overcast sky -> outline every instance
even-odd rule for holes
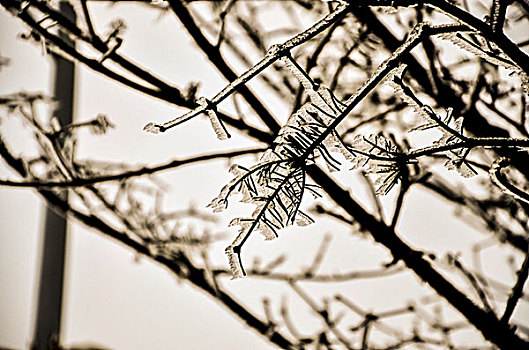
[[[168,272],[144,259],[136,263],[132,251],[74,224],[69,226],[62,338],[66,345],[88,342],[115,349],[167,349],[250,348],[269,348],[258,336],[245,330],[241,324],[209,299],[184,283],[178,283]],[[0,188],[0,345],[17,349],[28,348],[32,338],[37,281],[36,276],[44,212],[42,203],[31,190]],[[89,120],[99,113],[105,113],[118,127],[108,135],[80,144],[80,153],[89,150],[92,155],[101,156],[110,161],[128,161],[134,163],[153,164],[175,157],[174,139],[147,135],[142,130],[145,123],[153,118],[163,120],[174,116],[178,110],[123,88],[84,69],[77,69],[75,120]],[[160,56],[174,55],[174,60],[166,60],[159,72],[168,71],[168,80],[190,81],[189,66],[200,64],[202,57],[192,55],[194,50],[189,50],[173,19],[167,18],[156,21],[156,13],[143,17],[135,16],[139,9],[128,6],[115,9],[112,16],[124,18],[136,24],[130,31],[130,35],[136,37],[129,49],[140,53],[137,61],[150,60],[149,64],[158,67],[161,61],[151,54],[155,49]],[[20,91],[49,93],[51,84],[50,58],[41,55],[40,48],[18,39],[16,35],[26,30],[15,18],[4,11],[0,11],[0,54],[11,59],[11,63],[0,72],[0,95]],[[211,186],[208,193],[200,193],[202,186],[192,189],[188,185],[174,187],[172,195],[184,199],[177,205],[188,206],[191,190],[193,198],[204,201],[212,198],[219,187]],[[152,31],[161,36],[164,31],[172,33],[165,45],[151,44],[144,33]],[[194,141],[213,146],[217,142],[212,134],[202,137],[199,126],[186,131],[195,133]],[[3,125],[17,141],[17,147],[25,147],[17,123],[8,122]],[[178,151],[182,155],[188,154],[196,144],[185,145],[182,141]],[[203,68],[194,73],[195,80],[202,80],[207,76],[208,70]],[[2,162],[1,169],[2,177],[14,177]],[[212,90],[221,85],[210,78]],[[175,132],[172,137],[182,137],[183,133]],[[145,47],[138,49],[132,46],[139,43]],[[170,66],[177,63],[182,69],[175,69]]]
[[[66,346],[86,342],[115,349],[269,349],[269,345],[211,300],[185,283],[178,283],[170,273],[142,258],[138,263],[130,250],[76,224],[69,225],[62,338]],[[141,130],[147,122],[172,119],[181,110],[132,91],[78,66],[76,85],[75,116],[76,121],[89,120],[99,113],[105,113],[118,126],[103,136],[93,136],[86,133],[79,146],[80,156],[143,164],[156,164],[175,157],[206,153],[215,149],[249,147],[253,144],[236,138],[222,144],[216,140],[206,121],[194,121],[183,127],[160,136],[148,135]],[[39,197],[29,189],[7,189],[0,186],[0,346],[18,349],[26,349],[32,340],[39,252],[44,210]],[[116,6],[103,15],[104,5],[93,6],[96,27],[103,31],[112,18],[123,17],[130,23],[124,46],[119,49],[178,87],[191,80],[209,82],[202,85],[201,93],[209,97],[222,88],[224,83],[195,50],[172,15],[155,20],[158,14],[145,15],[146,9],[133,6]],[[405,210],[401,229],[406,239],[421,247],[438,247],[442,251],[450,251],[456,246],[469,246],[482,236],[476,229],[453,217],[453,211],[431,195],[413,192],[410,196],[421,204]],[[0,15],[0,54],[11,59],[11,64],[0,71],[0,95],[24,91],[50,92],[51,83],[50,59],[40,54],[40,48],[16,38],[24,29],[14,17],[2,11]],[[219,162],[211,168],[192,167],[175,177],[165,177],[171,186],[167,208],[181,208],[192,204],[202,207],[215,195],[229,176],[224,169],[225,163]],[[419,286],[415,295],[396,283],[376,292],[367,289],[353,291],[366,302],[382,297],[390,306],[393,301],[385,295],[413,299],[425,290]],[[379,247],[367,250],[361,241],[342,253],[338,244],[335,259],[346,257],[359,266],[368,266],[367,261],[383,256]],[[303,233],[294,232],[272,243],[256,240],[252,248],[273,252],[281,245],[299,248]],[[16,122],[10,121],[0,125],[22,151],[28,147]],[[309,265],[319,238],[290,254]],[[325,231],[340,227],[324,221],[309,233],[313,239]],[[240,288],[249,291],[260,287],[245,280],[229,285],[230,289]],[[0,166],[0,177],[16,178],[3,162]],[[250,292],[244,303],[258,303],[261,290],[253,296]],[[501,275],[509,272],[504,266],[489,266],[490,270]],[[518,311],[517,317],[529,319],[529,309],[525,307]],[[222,246],[218,248],[219,264],[225,263]],[[415,220],[405,220],[407,213],[414,211]]]

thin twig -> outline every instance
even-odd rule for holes
[[[258,148],[256,149],[251,149],[235,151],[220,153],[204,155],[182,159],[173,160],[164,164],[156,166],[145,167],[135,170],[127,171],[117,174],[100,176],[88,178],[75,178],[71,180],[63,181],[54,181],[36,180],[20,182],[11,180],[4,180],[0,179],[0,186],[23,187],[34,187],[38,188],[53,187],[80,187],[103,182],[114,181],[120,181],[129,178],[153,174],[162,171],[172,169],[186,165],[204,161],[212,160],[222,158],[230,158],[250,154],[261,153],[267,149]]]
[[[298,295],[315,313],[321,317],[331,332],[336,336],[337,340],[341,343],[348,349],[352,349],[349,341],[345,337],[337,328],[334,320],[330,320],[329,310],[319,308],[314,300],[303,290],[294,282],[292,281],[288,283],[290,286]]]
[[[321,265],[323,261],[326,252],[330,244],[331,240],[331,236],[330,234],[326,234],[323,238],[319,248],[315,257],[310,267],[305,271],[305,275],[310,276],[314,276],[315,273]]]
[[[81,2],[84,18],[88,28],[90,34],[93,39],[97,37],[98,37],[95,31],[88,8],[87,4],[87,0],[83,0],[79,1]]]
[[[315,274],[310,276],[305,273],[289,273],[271,272],[267,269],[256,270],[254,269],[250,269],[246,271],[248,277],[259,278],[282,281],[289,281],[300,282],[302,281],[324,283],[335,282],[346,282],[354,280],[364,279],[379,278],[403,272],[406,271],[402,265],[391,269],[386,268],[361,271],[354,271],[341,273],[325,274]],[[226,269],[214,269],[212,273],[231,276],[232,272]]]
[[[367,312],[355,304],[349,299],[342,295],[339,294],[335,296],[335,300],[336,300],[344,305],[359,316],[364,318],[364,323],[369,314],[371,318],[375,327],[388,335],[398,338],[402,337],[402,333],[397,329],[390,326],[380,320],[382,314],[375,314]],[[413,311],[408,308],[407,311]],[[390,317],[391,315],[386,316]]]
[[[400,217],[404,202],[404,199],[407,193],[411,186],[410,185],[409,180],[405,179],[402,179],[401,184],[396,202],[395,207],[390,226],[394,229],[396,228],[398,221]]]
[[[461,272],[466,278],[470,283],[473,288],[476,292],[482,303],[484,308],[488,312],[493,312],[493,311],[489,304],[486,292],[482,289],[478,281],[474,275],[469,271],[465,267],[457,258],[456,256],[449,255],[449,262]]]
[[[382,222],[386,222],[384,216],[383,208],[380,200],[378,195],[376,193],[376,189],[368,175],[365,171],[361,171],[361,174],[362,178],[366,184],[370,194],[372,200],[375,205],[376,210],[378,215],[378,219],[382,221]]]
[[[508,323],[520,298],[522,297],[524,284],[525,284],[528,278],[529,272],[529,250],[525,255],[524,261],[520,269],[517,274],[518,274],[517,280],[515,284],[512,289],[511,293],[507,301],[505,310],[501,318],[501,322]]]
[[[221,70],[231,82],[211,99],[209,101],[211,105],[217,105],[237,90],[242,94],[250,105],[257,103],[259,105],[258,101],[248,100],[251,95],[245,85],[250,80],[262,71],[282,57],[285,53],[309,40],[326,29],[345,15],[347,11],[348,7],[342,4],[331,13],[305,31],[302,32],[281,44],[272,46],[264,58],[244,73],[238,76],[236,75],[224,64]],[[203,36],[185,7],[179,0],[170,0],[169,2],[180,20],[185,24],[186,28],[195,39],[201,48],[212,55],[219,56],[218,50]],[[183,115],[162,124],[153,124],[161,132],[176,126],[205,112],[211,106],[207,105],[203,105]],[[220,57],[218,57],[217,65],[225,61]],[[272,130],[276,128],[278,126],[273,126]]]

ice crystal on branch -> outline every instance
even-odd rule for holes
[[[314,87],[313,83],[308,76],[292,57],[288,54],[289,55],[282,56],[281,60],[290,71],[299,81],[302,85],[304,89],[309,90],[313,89]]]
[[[253,231],[261,232],[267,241],[276,238],[279,230],[295,223],[300,223],[303,227],[313,221],[299,209],[305,189],[306,174],[303,167],[294,167],[292,161],[282,159],[275,155],[275,160],[266,160],[273,157],[268,150],[262,157],[266,161],[249,169],[238,166],[232,166],[231,171],[237,174],[236,178],[223,188],[219,196],[208,205],[218,211],[225,209],[228,204],[228,199],[231,195],[239,193],[243,196],[242,201],[254,204],[256,208],[250,218],[236,218],[231,221],[230,226],[240,226],[239,235],[226,250],[234,277],[240,277],[245,274],[241,261],[240,253],[243,245]]]
[[[451,42],[458,47],[496,66],[500,66],[510,70],[519,77],[523,91],[527,94],[529,94],[529,78],[526,72],[509,58],[505,53],[501,51],[497,45],[478,34],[474,34],[478,40],[471,40],[467,38],[461,33],[445,33],[440,37]]]
[[[295,224],[302,226],[310,225],[314,221],[299,209],[305,190],[318,195],[314,187],[306,184],[306,176],[305,167],[320,156],[331,170],[338,170],[341,164],[331,153],[339,152],[351,161],[355,157],[348,149],[335,131],[328,132],[330,126],[346,107],[328,88],[315,84],[293,59],[288,56],[285,60],[306,89],[309,100],[290,116],[287,122],[280,130],[274,142],[275,146],[264,153],[258,164],[248,169],[238,165],[231,166],[230,171],[236,176],[209,205],[216,212],[224,210],[227,206],[229,197],[239,192],[242,196],[241,202],[253,203],[257,207],[250,218],[237,218],[231,221],[231,226],[238,225],[240,229],[238,236],[226,250],[234,278],[246,275],[241,261],[241,248],[253,231],[260,231],[267,240],[276,238],[280,229]]]
[[[98,114],[94,120],[93,120],[88,124],[90,128],[90,131],[97,135],[105,134],[108,130],[108,129],[116,127],[115,126],[115,125],[111,123],[106,115],[102,114]]]
[[[454,170],[458,172],[462,177],[469,178],[477,175],[477,171],[465,160],[467,152],[457,152],[453,151],[451,152],[447,152],[447,156],[450,158],[443,165],[449,170]],[[460,154],[463,153],[463,155]]]
[[[218,117],[216,111],[216,107],[210,103],[207,99],[202,97],[203,98],[199,98],[197,102],[204,107],[207,116],[218,139],[221,140],[225,140],[231,137],[226,128],[222,122]]]
[[[376,178],[374,184],[376,187],[376,194],[385,195],[390,192],[399,179],[401,174],[402,167],[408,163],[402,158],[398,147],[384,136],[380,134],[376,135],[372,134],[367,137],[358,134],[353,141],[351,147],[356,155],[354,160],[352,169],[363,168],[369,174],[373,174]]]
[[[161,132],[163,132],[163,126],[152,122],[151,122],[144,126],[143,130],[150,133],[154,134],[158,134]]]
[[[452,108],[448,108],[444,118],[435,112],[433,108],[421,102],[410,88],[403,83],[402,76],[405,70],[401,70],[399,74],[394,76],[390,83],[398,95],[421,116],[425,123],[411,129],[411,131],[419,131],[436,128],[443,134],[440,138],[432,142],[433,146],[438,146],[440,147],[466,140],[466,138],[463,134],[463,118],[455,118],[452,113]],[[443,165],[449,170],[454,170],[464,177],[468,178],[478,174],[466,160],[470,149],[455,149],[445,152],[448,159]]]
[[[460,33],[447,33],[440,36],[442,38],[451,42],[460,48],[476,56],[477,56],[494,65],[501,66],[509,69],[520,70],[520,68],[505,55],[500,50],[497,46],[493,43],[478,35],[474,36],[479,39],[479,44],[475,41],[471,41]]]

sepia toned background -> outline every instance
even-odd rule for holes
[[[66,272],[61,341],[67,346],[91,344],[104,348],[121,349],[267,349],[272,347],[220,305],[184,281],[179,281],[164,269],[120,244],[102,236],[71,220],[68,229]],[[142,129],[147,122],[168,120],[185,111],[126,88],[77,64],[74,120],[80,121],[90,120],[100,113],[107,115],[116,126],[103,136],[82,133],[78,147],[78,157],[141,165],[154,165],[173,159],[231,149],[241,149],[263,146],[238,135],[225,142],[218,141],[205,118],[197,118],[183,126],[160,135],[147,134]],[[0,187],[0,347],[24,349],[29,347],[33,334],[44,211],[43,201],[31,190]],[[201,96],[213,96],[227,84],[196,48],[174,16],[137,4],[118,4],[111,6],[100,2],[91,4],[95,26],[103,33],[113,19],[124,18],[127,24],[126,39],[120,51],[165,80],[181,87],[190,81],[200,82]],[[391,261],[383,248],[360,236],[351,234],[350,228],[327,217],[316,217],[316,223],[309,228],[289,227],[274,241],[266,242],[260,237],[253,237],[246,248],[248,265],[256,255],[266,262],[282,253],[289,257],[284,269],[289,272],[310,266],[325,235],[333,235],[320,272],[327,273],[373,269]],[[408,196],[398,229],[404,240],[426,251],[434,250],[440,256],[449,253],[459,254],[462,261],[472,265],[474,247],[485,238],[481,227],[463,210],[455,208],[426,190],[413,190]],[[10,14],[0,11],[0,54],[11,62],[0,70],[0,95],[6,95],[20,91],[49,93],[53,79],[50,57],[42,54],[41,49],[16,37],[28,30]],[[324,296],[330,287],[349,297],[367,310],[389,310],[394,306],[417,302],[427,309],[436,307],[427,301],[432,292],[409,272],[400,272],[388,277],[324,285],[308,284],[315,297]],[[235,161],[220,160],[156,175],[168,190],[163,202],[165,209],[184,210],[191,207],[208,214],[207,204],[231,178],[226,167]],[[264,298],[284,299],[298,319],[296,324],[301,332],[311,327],[313,312],[303,304],[287,286],[249,278],[232,281],[227,277],[222,285],[239,296],[241,303],[257,308]],[[512,266],[520,266],[524,256],[492,242],[489,247],[480,252],[483,268],[490,275],[508,284],[515,282]],[[235,237],[236,229],[226,227],[233,214],[217,214],[213,233],[222,235],[223,239],[208,250],[211,261],[217,266],[228,268],[223,249]],[[32,152],[29,142],[30,134],[16,119],[3,118],[0,127],[17,152]],[[368,190],[359,175],[345,172],[334,175],[358,198],[375,210]],[[264,95],[263,99],[284,122],[288,116],[288,105],[272,95]],[[470,346],[480,338],[474,330],[464,329],[455,335],[461,343]],[[529,305],[524,299],[516,310],[514,319],[529,320]],[[267,17],[271,26],[281,26],[282,20],[271,6]],[[17,178],[4,163],[0,163],[0,177]],[[446,307],[443,313],[446,320],[457,319],[457,314]],[[236,161],[240,164],[253,164],[255,157],[249,156]],[[403,317],[400,324],[407,329],[413,327],[412,321]],[[391,193],[381,201],[388,203],[395,200],[395,193]],[[248,68],[239,62],[234,64],[239,73]],[[226,102],[222,109],[234,111],[234,106]],[[315,204],[308,201],[303,204],[307,209]]]

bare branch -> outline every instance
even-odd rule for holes
[[[244,155],[261,153],[267,149],[251,149],[204,155],[182,159],[173,160],[161,165],[145,167],[135,170],[121,172],[113,175],[105,175],[88,178],[81,178],[77,177],[73,179],[65,181],[53,181],[37,180],[20,182],[9,180],[4,180],[0,179],[0,186],[23,187],[34,187],[38,188],[55,187],[78,187],[111,181],[119,181],[134,177],[153,174],[162,171],[173,169],[190,164],[217,159],[227,158],[231,158]]]
[[[520,298],[522,297],[524,284],[527,280],[529,273],[529,251],[525,256],[524,260],[521,267],[517,274],[517,280],[515,284],[512,289],[511,293],[507,301],[505,310],[501,318],[501,322],[508,323]]]

